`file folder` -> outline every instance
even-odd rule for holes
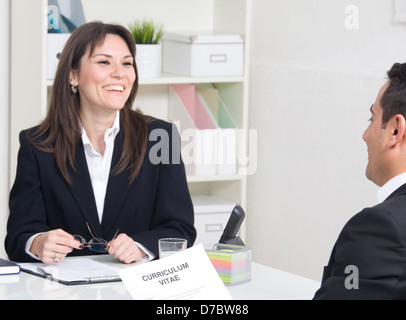
[[[55,265],[49,265],[41,262],[27,263],[20,263],[19,265],[22,271],[56,282],[66,285],[74,285],[98,283],[121,281],[121,280],[116,269],[106,264],[100,263],[87,258],[83,258],[71,259],[67,258],[59,264]]]
[[[216,159],[217,167],[217,174],[235,174],[237,171],[237,130],[236,125],[233,119],[220,95],[219,91],[211,84],[207,84],[203,85],[197,85],[196,88],[198,95],[215,122],[217,127],[217,135],[216,133],[217,145]]]
[[[176,124],[181,135],[182,156],[187,173],[197,175],[215,175],[217,171],[216,163],[217,143],[217,126],[206,108],[198,96],[194,84],[174,84],[170,86],[169,100],[168,117]]]

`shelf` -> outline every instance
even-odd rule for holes
[[[245,80],[243,76],[239,77],[190,77],[180,76],[172,74],[162,73],[160,78],[148,78],[140,79],[139,83],[140,85],[169,84],[184,84],[189,83],[187,84],[208,83],[227,83],[242,82]]]
[[[159,85],[182,84],[188,84],[209,83],[237,83],[245,81],[244,76],[236,77],[189,77],[181,76],[173,74],[162,73],[160,77],[154,78],[145,78],[139,80],[139,85]],[[47,87],[51,87],[53,84],[53,80],[49,79],[47,81]]]

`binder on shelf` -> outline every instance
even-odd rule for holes
[[[235,174],[237,171],[237,127],[231,115],[225,105],[217,89],[211,84],[206,84],[204,85],[197,85],[196,88],[198,95],[200,96],[201,100],[211,114],[217,126],[217,150],[216,154],[217,172],[219,174]]]
[[[182,148],[182,156],[186,169],[187,173],[197,175],[215,175],[217,171],[216,165],[217,141],[217,127],[208,111],[201,101],[196,92],[194,84],[174,84],[170,86],[169,100],[168,117],[177,125],[182,138],[181,146]]]
[[[169,118],[179,125],[179,131],[182,137],[182,155],[188,173],[196,175],[235,174],[237,171],[237,131],[235,123],[227,109],[217,89],[211,84],[200,85],[186,84],[172,85],[169,100]]]

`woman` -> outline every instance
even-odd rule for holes
[[[180,151],[177,144],[179,137],[171,124],[144,116],[132,110],[138,86],[137,68],[135,62],[135,45],[130,33],[122,26],[93,22],[81,26],[73,32],[62,53],[54,82],[49,111],[44,121],[37,127],[21,132],[16,179],[10,194],[10,213],[5,244],[10,259],[16,261],[31,261],[40,260],[46,263],[60,263],[68,254],[77,255],[106,251],[125,263],[135,262],[145,258],[152,259],[158,255],[158,239],[166,237],[178,237],[187,239],[189,247],[193,244],[195,236],[193,208],[186,181],[185,170],[181,160],[174,163],[157,162],[157,143],[148,137],[153,132],[165,132],[170,138],[161,140],[169,143],[162,152],[170,151],[169,159],[178,159]]]

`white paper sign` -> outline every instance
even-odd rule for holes
[[[128,291],[134,299],[175,300],[230,300],[231,296],[210,261],[202,245],[201,244],[165,258],[151,262],[120,270],[118,272]]]

